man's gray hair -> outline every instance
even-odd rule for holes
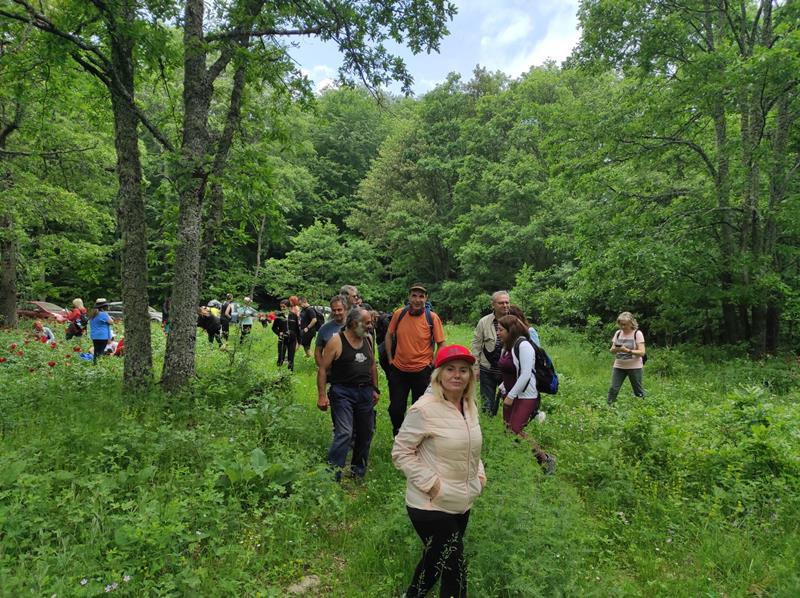
[[[505,290],[501,290],[494,292],[491,297],[492,302],[494,303],[500,295],[505,295],[510,296],[509,292]]]
[[[332,307],[334,303],[340,303],[344,306],[342,307],[347,307],[347,302],[342,296],[337,294],[333,296],[330,300],[329,305]]]
[[[364,313],[370,314],[370,312],[364,308],[359,306],[356,306],[349,310],[347,314],[345,323],[345,327],[349,329],[354,329],[359,321],[360,322],[362,318]]]

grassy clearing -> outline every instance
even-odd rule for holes
[[[181,397],[166,397],[157,390],[139,398],[120,395],[121,360],[62,365],[72,348],[27,345],[21,358],[8,348],[21,334],[0,333],[0,428],[0,586],[3,595],[94,596],[110,591],[127,595],[284,596],[288,587],[309,574],[320,578],[310,595],[395,597],[405,589],[420,549],[403,506],[404,479],[390,462],[391,434],[384,391],[367,480],[334,485],[322,467],[331,432],[330,416],[315,409],[314,364],[299,355],[294,376],[275,370],[275,336],[258,328],[251,343],[233,355],[211,350],[204,339],[198,340],[199,381]],[[654,350],[646,369],[647,400],[636,401],[625,386],[616,409],[604,405],[611,361],[603,348],[572,332],[546,328],[540,333],[563,378],[561,394],[546,400],[547,422],[530,428],[558,457],[558,475],[545,478],[527,449],[503,432],[500,420],[484,418],[484,458],[490,483],[473,511],[467,538],[472,596],[795,596],[800,594],[800,463],[797,365],[777,359],[755,364],[734,357],[719,362],[702,349]],[[446,330],[450,341],[467,342],[471,329],[453,325]],[[163,336],[154,328],[156,352],[163,351]],[[53,367],[45,365],[56,354],[65,356]]]

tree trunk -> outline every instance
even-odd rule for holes
[[[16,284],[17,272],[17,244],[11,203],[5,198],[4,207],[7,211],[0,214],[0,327],[17,327],[17,288]],[[0,149],[5,149],[8,137],[19,128],[23,113],[22,103],[18,100],[15,104],[14,118],[8,122],[3,122],[0,131]],[[13,184],[10,173],[0,167],[0,196],[5,196],[3,192]],[[4,155],[0,153],[0,166],[5,161]]]
[[[203,242],[201,252],[199,282],[202,286],[205,277],[209,259],[212,254],[214,245],[222,225],[224,214],[224,193],[220,180],[224,172],[235,132],[240,122],[242,101],[246,80],[246,63],[240,62],[237,66],[234,76],[225,126],[218,144],[212,169],[212,181],[210,190],[208,215],[203,232]]]
[[[16,305],[17,301],[16,272],[17,260],[17,248],[13,217],[9,214],[1,214],[0,219],[0,327],[17,327]]]
[[[257,240],[256,264],[253,282],[251,287],[250,296],[253,297],[255,293],[255,289],[260,275],[261,259],[263,248],[263,238],[267,223],[267,215],[262,216],[262,217]]]
[[[121,263],[122,297],[125,307],[125,334],[124,387],[128,390],[137,390],[147,387],[152,381],[151,325],[148,312],[147,271],[147,243],[145,205],[142,189],[142,173],[138,142],[138,118],[125,94],[133,99],[135,89],[134,74],[133,41],[124,27],[110,27],[112,60],[117,78],[116,85],[110,86],[115,128],[115,140],[119,186],[118,193],[118,224],[122,238]],[[135,4],[127,1],[121,9],[122,19],[127,26],[135,20]]]
[[[208,117],[213,89],[206,68],[206,54],[203,37],[203,0],[187,0],[184,24],[184,85],[183,94],[184,114],[181,164],[179,218],[170,317],[170,327],[161,382],[168,391],[178,391],[195,375],[195,344],[199,290],[202,201],[208,175],[206,156],[208,141]]]

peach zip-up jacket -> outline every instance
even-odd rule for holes
[[[486,483],[484,467],[480,458],[482,438],[476,406],[465,404],[463,416],[456,406],[448,401],[427,393],[411,406],[395,439],[392,454],[393,464],[407,476],[406,504],[412,508],[458,514],[468,511]],[[433,498],[428,494],[438,479],[441,487]]]

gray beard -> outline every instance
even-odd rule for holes
[[[409,314],[415,316],[421,315],[424,311],[424,307],[422,308],[416,309],[409,307]]]

